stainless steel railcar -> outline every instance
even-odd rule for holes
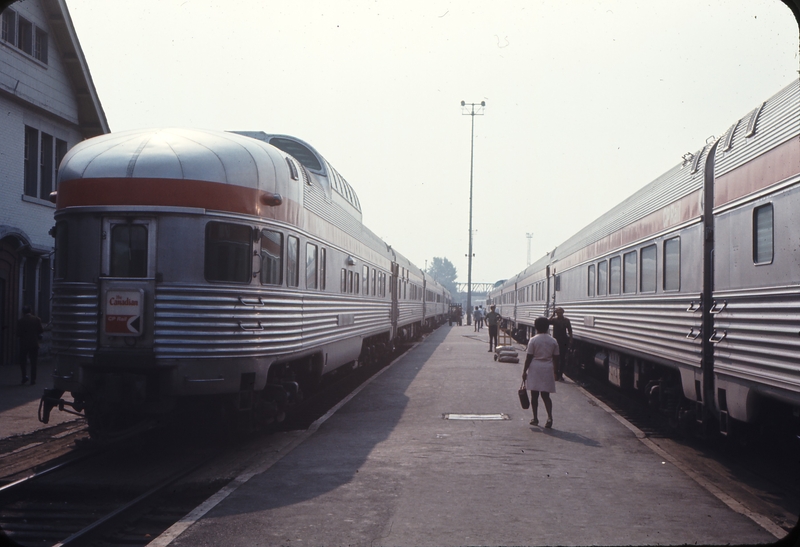
[[[293,137],[255,133],[240,134],[183,129],[133,130],[90,139],[70,150],[59,169],[55,232],[56,248],[53,294],[53,350],[56,360],[54,386],[43,395],[41,419],[46,421],[53,404],[85,412],[94,431],[117,427],[145,415],[168,412],[182,398],[209,396],[228,401],[233,408],[269,420],[281,417],[287,405],[303,391],[313,388],[323,375],[345,365],[372,359],[390,350],[399,334],[411,338],[424,326],[438,326],[446,317],[433,303],[426,309],[425,290],[449,303],[449,294],[362,225],[360,204],[354,190],[311,146]],[[61,399],[64,392],[71,392],[72,402]]]
[[[724,136],[710,143],[557,247],[554,251],[489,296],[496,300],[509,290],[515,290],[515,322],[529,326],[529,313],[550,312],[557,304],[567,309],[582,359],[606,369],[609,381],[619,386],[644,391],[654,404],[678,420],[716,421],[726,435],[736,423],[757,422],[761,411],[776,411],[797,425],[800,409],[800,263],[797,246],[800,241],[800,84],[796,81],[731,126]],[[530,305],[531,282],[543,284],[542,308]],[[538,271],[538,281],[530,277]]]

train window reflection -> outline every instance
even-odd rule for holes
[[[620,294],[621,268],[621,261],[620,257],[614,257],[609,260],[609,295],[616,295]]]
[[[261,231],[261,284],[282,285],[282,265],[283,235],[279,232],[265,229]]]
[[[680,238],[677,237],[664,241],[664,269],[663,276],[664,290],[668,291],[672,290],[676,291],[680,289]]]
[[[623,254],[623,293],[636,293],[637,268],[637,262],[636,251]]]
[[[773,263],[773,207],[771,203],[754,209],[753,218],[753,260],[755,264],[760,265]]]
[[[640,255],[641,269],[641,273],[640,288],[641,292],[656,292],[656,261],[657,249],[655,243],[641,249]]]
[[[306,252],[306,288],[311,289],[316,289],[317,285],[318,247],[312,243],[307,243]]]
[[[221,281],[249,283],[251,275],[251,252],[252,228],[248,226],[217,222],[208,222],[206,229],[205,254],[205,278],[210,281]]]
[[[595,265],[588,265],[588,272],[587,295],[591,297],[595,296],[595,285],[596,281],[595,276]]]
[[[63,221],[56,222],[55,239],[55,270],[54,275],[56,279],[66,279],[68,272],[68,227],[67,223]]]
[[[287,284],[291,287],[299,287],[299,239],[294,236],[288,236],[287,241]]]
[[[319,281],[321,291],[326,289],[326,248],[321,248],[319,258],[319,268],[320,272]]]
[[[373,268],[372,273],[372,296],[376,296],[376,282],[377,270]]]
[[[365,264],[362,268],[363,290],[363,294],[369,295],[369,268]]]
[[[110,263],[110,277],[147,277],[147,226],[139,224],[117,224],[111,228]]]
[[[597,291],[598,296],[605,296],[607,293],[607,275],[608,263],[604,260],[598,264],[598,268]]]

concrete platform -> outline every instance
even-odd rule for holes
[[[29,383],[20,386],[21,371],[18,364],[7,364],[0,366],[0,439],[27,434],[65,422],[69,422],[83,419],[55,409],[51,414],[49,424],[42,424],[38,419],[38,411],[39,401],[45,388],[52,386],[53,363],[49,360],[41,360],[37,367],[37,382],[34,386]]]
[[[384,372],[304,440],[264,471],[241,479],[242,485],[197,521],[189,520],[180,531],[169,531],[152,545],[196,546],[339,545],[546,545],[747,544],[774,542],[776,538],[745,516],[735,512],[659,454],[654,453],[627,428],[570,382],[558,383],[554,400],[554,430],[528,425],[531,413],[520,409],[517,396],[523,364],[497,363],[488,351],[486,330],[477,335],[471,327],[443,327]],[[448,414],[507,414],[508,420],[444,420]]]

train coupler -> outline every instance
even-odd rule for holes
[[[60,397],[64,394],[64,390],[53,388],[44,390],[40,403],[38,411],[38,418],[40,422],[47,424],[52,410],[56,407],[61,411],[83,417],[85,416],[81,412],[83,409],[83,404],[79,401],[66,401]],[[70,410],[66,408],[68,405],[76,410]]]

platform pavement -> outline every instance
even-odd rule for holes
[[[37,367],[37,382],[34,386],[29,383],[20,385],[21,372],[18,364],[3,364],[0,368],[0,439],[32,433],[41,429],[64,423],[82,419],[76,416],[53,409],[48,425],[38,421],[38,413],[39,401],[45,387],[52,387],[52,376],[54,365],[50,359],[41,359]]]
[[[471,327],[443,327],[385,371],[284,457],[244,483],[181,533],[169,530],[152,545],[192,546],[219,545],[541,545],[748,544],[773,542],[775,538],[746,517],[736,513],[638,440],[635,435],[570,382],[558,383],[554,400],[554,430],[529,425],[530,412],[520,409],[517,396],[523,364],[496,363],[488,351],[486,332],[476,334]],[[442,419],[446,413],[508,414],[509,421],[459,421]]]

